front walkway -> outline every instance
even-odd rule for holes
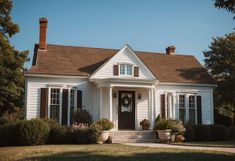
[[[204,147],[194,146],[190,146],[174,145],[169,144],[153,143],[123,143],[124,145],[139,146],[148,147],[165,148],[175,148],[180,149],[197,150],[202,150],[217,151],[224,152],[235,153],[235,148],[230,148],[214,147]]]

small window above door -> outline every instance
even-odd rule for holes
[[[120,64],[119,67],[119,74],[122,76],[133,76],[133,65],[129,64]]]

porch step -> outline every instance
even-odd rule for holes
[[[156,138],[156,134],[152,131],[112,131],[111,130],[110,135],[112,139],[112,143],[152,143],[159,142],[159,139]]]

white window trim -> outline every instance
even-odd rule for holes
[[[119,74],[119,76],[132,77],[134,76],[134,64],[126,63],[119,63],[118,66],[119,66],[118,70]],[[130,75],[127,74],[127,65],[130,65],[131,66],[132,74]],[[124,65],[125,67],[125,74],[121,74],[120,71],[121,65]]]
[[[184,113],[185,111],[184,117],[184,121],[186,121],[182,123],[184,123],[187,122],[186,117],[187,110],[186,109],[186,103],[187,105],[186,100],[186,94],[182,93],[179,93],[178,96],[178,116],[177,117],[179,121],[180,119],[180,111],[179,113],[180,109],[184,109],[185,110]],[[184,108],[180,108],[180,96],[184,96]]]
[[[179,116],[179,109],[180,111],[179,102],[179,97],[180,95],[184,95],[185,97],[185,122],[189,121],[190,120],[189,117],[189,108],[190,110],[189,105],[189,96],[194,96],[195,98],[194,102],[195,100],[195,124],[199,123],[198,122],[197,117],[197,96],[201,96],[196,93],[189,93],[179,92],[178,95],[177,100],[178,98],[178,107],[177,111],[178,109],[178,114],[177,118],[178,120],[180,119]]]
[[[48,111],[47,115],[48,113],[48,118],[50,118],[50,114],[51,100],[51,89],[60,89],[59,96],[59,123],[62,124],[62,95],[63,89],[68,89],[68,110],[67,117],[68,115],[67,120],[67,125],[70,125],[70,94],[71,90],[74,90],[74,113],[77,109],[77,89],[76,87],[72,87],[64,88],[63,87],[60,83],[60,85],[55,85],[56,84],[52,85],[48,85]]]
[[[59,89],[59,100],[60,98],[59,103],[59,123],[62,124],[62,87],[60,86],[48,86],[48,118],[51,118],[50,114],[51,106],[51,89]]]

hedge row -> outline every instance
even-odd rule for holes
[[[228,128],[228,127],[222,125],[218,125],[217,124],[213,125],[186,125],[186,131],[185,135],[186,141],[220,141],[235,140],[235,127]]]
[[[34,119],[30,120],[27,120],[21,121],[17,123],[5,123],[7,124],[0,125],[0,146],[5,146],[26,145],[30,145],[53,144],[86,144],[95,143],[97,142],[99,138],[101,133],[99,129],[95,126],[97,125],[92,125],[86,128],[75,128],[66,126],[62,126],[60,125],[56,122],[52,120],[47,119],[41,120],[43,119]]]

